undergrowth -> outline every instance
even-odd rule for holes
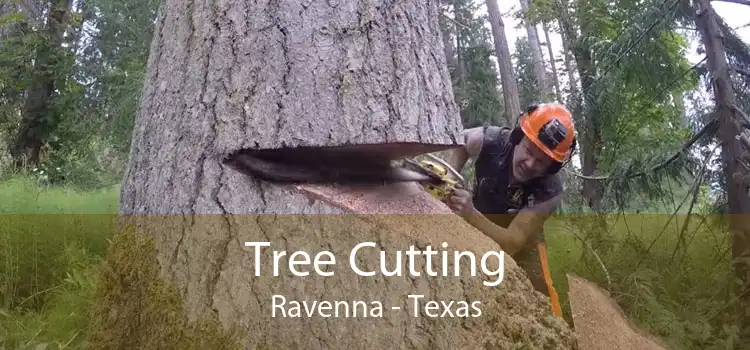
[[[114,229],[114,214],[118,210],[118,188],[86,192],[82,192],[67,188],[48,188],[29,178],[13,178],[0,184],[0,234],[0,349],[43,349],[66,348],[81,348],[89,318],[88,312],[97,277],[96,272],[109,244],[109,238]]]
[[[591,216],[573,215],[550,223],[547,235],[551,273],[559,292],[565,317],[572,323],[568,299],[566,273],[572,273],[590,280],[607,289],[633,323],[652,334],[674,349],[726,349],[743,348],[738,342],[740,333],[736,320],[737,301],[730,292],[733,273],[730,269],[728,236],[725,231],[713,225],[711,218],[694,214],[686,224],[687,215],[653,214],[627,214],[608,216],[608,231],[605,235],[609,242],[608,249],[595,249],[580,228],[582,222],[592,220]]]
[[[581,224],[586,218],[567,215],[548,223],[547,238],[552,273],[566,316],[570,321],[570,310],[567,295],[566,273],[573,273],[593,281],[609,290],[633,321],[677,349],[708,349],[733,348],[737,330],[724,314],[737,306],[729,302],[729,266],[727,255],[729,243],[725,234],[694,215],[684,231],[685,216],[676,216],[667,223],[668,215],[611,215],[609,222],[613,228],[606,235],[611,241],[610,249],[598,251],[582,243]],[[96,286],[98,266],[104,258],[114,227],[114,215],[118,207],[118,187],[87,192],[65,188],[47,188],[32,180],[15,178],[0,184],[0,254],[0,349],[68,348],[83,348],[89,323],[90,302]],[[600,260],[584,258],[594,250]]]

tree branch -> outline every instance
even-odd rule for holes
[[[459,22],[445,14],[444,12],[440,12],[440,16],[441,14],[442,16],[455,24],[459,25],[466,29],[471,29],[471,28],[464,24]]]
[[[749,138],[743,133],[742,133],[738,135],[737,134],[736,139],[740,140],[745,147],[745,148],[750,149],[750,138]]]
[[[750,117],[746,114],[739,108],[735,105],[733,105],[732,108],[737,114],[739,114],[742,120],[743,124],[746,128],[750,128]]]
[[[750,78],[750,71],[740,68],[734,67],[730,67],[730,69],[749,78]]]
[[[750,0],[711,0],[714,1],[725,2],[730,3],[734,3],[743,5],[750,6]]]
[[[750,128],[750,117],[746,114],[738,107],[733,104],[732,109],[739,115],[741,120],[741,124],[746,128]],[[747,149],[750,149],[750,139],[745,135],[744,130],[741,129],[739,135],[736,136],[737,139],[740,140]]]
[[[706,134],[713,131],[718,124],[715,119],[706,124],[706,125],[681,147],[679,151],[675,152],[669,159],[649,169],[648,172],[654,172],[668,165],[675,160]],[[592,180],[607,180],[612,176],[587,176],[565,169],[567,173],[583,179]],[[644,171],[627,175],[627,178],[630,179],[646,175],[647,171]]]

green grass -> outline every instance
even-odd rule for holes
[[[726,258],[727,239],[721,231],[702,224],[698,216],[693,217],[682,241],[678,239],[686,216],[678,216],[667,225],[668,215],[633,215],[618,217],[613,215],[610,220],[614,228],[604,236],[612,238],[612,250],[598,252],[602,262],[581,259],[582,254],[592,249],[581,244],[584,230],[580,225],[588,220],[582,216],[561,216],[548,224],[547,237],[550,265],[566,316],[570,318],[565,274],[571,272],[609,288],[629,316],[639,325],[662,338],[677,349],[715,349],[731,347],[734,330],[724,318],[722,311],[734,309],[733,305],[726,302],[729,264]],[[106,252],[114,226],[114,215],[118,207],[119,189],[115,187],[100,191],[84,192],[63,188],[44,188],[29,180],[16,178],[0,184],[0,250],[0,348],[31,349],[46,343],[48,348],[81,348],[88,319],[89,302],[96,282],[96,267]],[[679,250],[674,254],[677,242],[684,242]],[[610,285],[605,274],[602,264],[609,274]]]
[[[70,188],[53,188],[49,189],[41,186],[36,182],[27,178],[17,177],[0,183],[0,213],[5,214],[116,214],[119,207],[119,188],[112,188],[104,190],[87,192],[83,193]]]
[[[117,188],[86,193],[64,188],[46,189],[27,179],[15,178],[0,184],[0,274],[0,348],[31,349],[43,344],[48,344],[48,349],[70,347],[75,348],[81,345],[83,331],[88,321],[88,304],[96,282],[95,270],[100,259],[105,254],[110,236],[114,229],[113,214],[117,212],[119,192]]]

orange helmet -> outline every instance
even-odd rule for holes
[[[526,137],[553,159],[558,162],[563,162],[575,147],[574,125],[571,114],[566,107],[557,103],[550,103],[536,105],[530,108],[525,114],[521,116],[520,127]]]

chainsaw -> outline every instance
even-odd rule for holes
[[[357,184],[384,184],[395,182],[419,182],[427,192],[443,202],[458,188],[465,188],[465,181],[461,174],[446,162],[433,154],[424,154],[426,159],[417,159],[417,156],[393,160],[386,157],[377,157],[365,152],[344,152],[341,148],[311,147],[265,150],[242,150],[227,157],[223,162],[244,174],[275,183],[342,184],[346,185]]]
[[[432,154],[424,155],[429,158],[424,160],[408,159],[403,159],[403,166],[416,172],[425,174],[435,181],[420,181],[426,191],[439,200],[444,201],[448,199],[457,188],[465,188],[465,182],[463,176],[445,161]]]

